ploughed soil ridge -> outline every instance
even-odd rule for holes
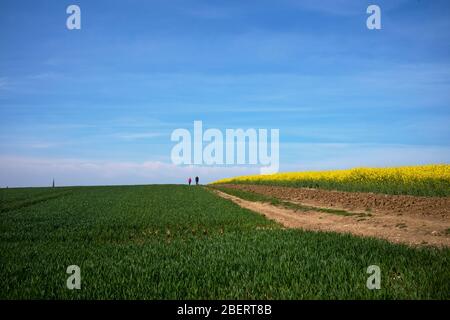
[[[350,233],[355,235],[381,238],[392,242],[413,245],[421,245],[450,246],[450,197],[423,197],[404,195],[389,195],[370,193],[337,191],[318,189],[257,185],[236,184],[221,184],[215,186],[255,193],[300,205],[314,207],[306,212],[287,207],[282,207],[267,203],[250,201],[216,190],[217,194],[234,202],[243,207],[260,213],[271,219],[276,220],[284,226],[290,228],[299,228],[308,230]],[[337,215],[319,210],[315,211],[314,208],[346,210],[350,215]]]
[[[372,193],[336,191],[319,189],[301,188],[259,185],[231,184],[224,184],[219,186],[257,193],[288,201],[299,202],[306,205],[342,209],[353,211],[362,211],[387,212],[397,214],[432,216],[450,217],[450,197],[424,197],[405,195],[388,195]]]

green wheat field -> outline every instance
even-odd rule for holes
[[[450,249],[413,248],[384,241],[334,233],[322,233],[283,229],[280,225],[217,196],[209,188],[171,185],[44,188],[0,189],[0,275],[2,283],[0,299],[401,299],[450,299]],[[381,269],[381,290],[369,290],[366,286],[368,265],[378,265]],[[68,290],[66,267],[77,264],[81,270],[81,290]]]

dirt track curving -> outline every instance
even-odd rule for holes
[[[353,192],[334,191],[319,189],[299,188],[256,185],[243,185],[222,185],[222,186],[266,195],[289,201],[297,202],[308,205],[349,210],[384,212],[396,214],[416,215],[425,216],[439,216],[443,218],[450,218],[450,197],[420,197],[405,195],[387,195],[371,193]]]
[[[221,196],[231,200],[243,207],[263,214],[269,218],[277,221],[286,227],[320,231],[330,231],[348,233],[361,236],[367,236],[385,239],[392,242],[413,245],[419,245],[450,246],[450,220],[449,216],[450,208],[450,198],[435,198],[383,195],[367,193],[355,193],[299,188],[276,187],[255,185],[222,185],[222,186],[266,195],[294,203],[323,208],[341,209],[358,213],[364,212],[371,213],[363,218],[359,215],[351,216],[343,216],[320,212],[311,211],[303,212],[272,205],[267,203],[249,201],[215,190]]]

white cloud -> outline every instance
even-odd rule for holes
[[[188,177],[200,176],[201,183],[207,183],[221,178],[249,174],[255,174],[259,172],[258,168],[234,167],[182,167],[167,163],[155,161],[140,162],[84,160],[78,159],[58,159],[6,156],[0,156],[0,187],[11,186],[49,186],[54,178],[57,185],[107,185],[130,184],[186,183]]]
[[[118,138],[120,139],[131,140],[142,139],[146,139],[158,137],[163,136],[163,134],[162,133],[148,132],[143,132],[139,133],[122,133],[114,134],[113,136]]]
[[[67,185],[104,185],[133,184],[186,183],[187,178],[199,176],[203,184],[222,178],[259,173],[259,169],[255,167],[212,167],[178,166],[164,161],[146,161],[142,162],[124,161],[108,161],[77,159],[59,159],[13,156],[0,156],[0,187],[11,186],[49,186],[54,177],[58,186]],[[394,145],[354,143],[284,143],[281,150],[281,171],[294,171],[340,169],[365,166],[372,167],[381,167],[438,163],[450,163],[450,146]]]
[[[27,145],[29,148],[38,149],[45,149],[57,147],[62,145],[58,143],[49,143],[43,142],[45,143],[31,143]]]

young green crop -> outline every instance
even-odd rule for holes
[[[331,233],[321,233],[287,230],[257,214],[241,208],[201,187],[167,185],[163,186],[94,187],[0,190],[0,276],[2,280],[1,299],[232,299],[332,299],[371,299],[400,298],[449,299],[449,280],[450,250],[431,248],[415,249],[378,240]],[[81,290],[66,289],[66,267],[74,264],[81,267]],[[382,273],[381,290],[366,289],[367,267],[373,264],[379,265]]]

